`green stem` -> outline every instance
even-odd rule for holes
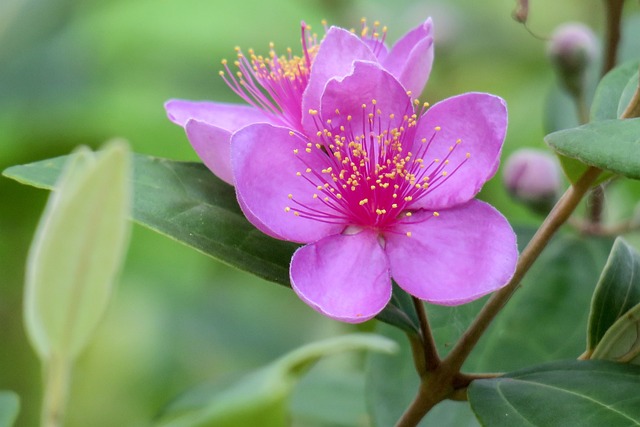
[[[42,409],[41,427],[61,427],[63,424],[67,403],[69,390],[71,371],[71,363],[65,360],[62,360],[56,357],[52,357],[45,366],[44,381],[44,393]]]

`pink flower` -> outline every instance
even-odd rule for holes
[[[302,300],[324,315],[346,322],[361,322],[372,318],[385,307],[391,296],[391,277],[410,294],[435,304],[452,305],[466,303],[502,287],[513,274],[517,257],[515,235],[505,218],[490,205],[473,199],[485,182],[495,174],[507,126],[506,105],[500,97],[481,93],[469,93],[447,99],[427,109],[426,105],[414,111],[414,103],[403,85],[390,73],[374,62],[355,61],[347,76],[329,78],[319,97],[318,107],[303,116],[304,132],[270,123],[259,123],[242,128],[232,136],[231,159],[238,199],[248,219],[265,233],[277,238],[306,244],[294,253],[290,268],[291,285]],[[337,74],[328,69],[326,76]]]
[[[389,51],[385,45],[386,28],[381,28],[377,22],[370,28],[363,19],[359,37],[343,28],[332,27],[327,30],[325,38],[319,43],[306,25],[302,23],[302,55],[298,57],[290,54],[278,57],[272,45],[268,57],[257,56],[251,49],[247,57],[237,48],[236,75],[223,60],[225,70],[220,73],[233,91],[250,105],[240,105],[201,101],[171,100],[164,105],[170,120],[184,127],[190,142],[207,167],[220,178],[232,185],[233,181],[230,166],[229,144],[232,134],[246,125],[260,122],[287,127],[300,131],[304,130],[302,110],[317,109],[324,86],[331,78],[347,76],[356,60],[370,61],[379,64],[395,76],[406,89],[417,96],[421,93],[428,79],[433,59],[432,21],[429,19],[404,35]]]

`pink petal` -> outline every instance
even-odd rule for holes
[[[191,101],[174,99],[165,103],[165,109],[170,120],[179,125],[184,127],[189,120],[192,119],[209,124],[228,131],[233,132],[238,129],[252,123],[262,122],[271,123],[271,120],[259,110],[255,108],[243,105],[221,103],[202,101]]]
[[[391,296],[391,285],[388,260],[379,243],[376,232],[366,230],[354,235],[333,235],[298,249],[293,255],[290,271],[292,286],[299,297],[317,311],[331,318],[350,323],[359,323],[371,319],[385,307]]]
[[[432,22],[430,18],[423,23],[410,31],[397,42],[393,47],[382,63],[385,69],[392,73],[403,85],[407,90],[411,91],[414,98],[420,96],[424,88],[429,77],[433,61],[434,53],[432,29]]]
[[[229,184],[233,185],[233,177],[231,172],[230,155],[230,143],[231,133],[227,130],[198,121],[190,118],[186,123],[185,128],[189,141],[196,152],[205,165],[217,176]]]
[[[471,200],[480,190],[484,183],[494,175],[498,167],[501,151],[507,128],[507,111],[505,101],[497,96],[481,93],[468,93],[444,100],[432,106],[420,119],[417,127],[415,143],[411,151],[418,157],[422,157],[426,166],[437,158],[442,164],[448,155],[449,164],[442,169],[447,173],[446,179],[442,179],[442,173],[438,174],[438,183],[432,178],[428,195],[415,203],[412,208],[419,207],[429,210],[444,209]],[[433,139],[430,143],[421,143],[422,138]],[[419,151],[428,147],[426,154]]]
[[[345,76],[351,72],[354,60],[362,60],[376,62],[376,57],[370,49],[361,39],[350,32],[341,28],[331,27],[327,32],[325,37],[314,60],[308,85],[303,96],[302,108],[303,116],[303,128],[308,129],[314,129],[313,120],[307,113],[310,109],[319,110],[321,95],[327,82],[332,78]]]
[[[349,115],[353,117],[352,124],[360,128],[356,129],[357,134],[364,131],[362,127],[362,115],[378,110],[376,128],[379,124],[382,129],[397,128],[401,126],[404,115],[409,115],[413,113],[411,100],[402,86],[394,77],[375,63],[355,61],[352,73],[342,79],[334,79],[329,81],[326,86],[322,98],[321,114],[323,119],[331,118],[335,127],[344,123]],[[339,116],[335,114],[336,109],[340,112]],[[390,114],[394,114],[394,119],[389,118]],[[371,103],[374,99],[376,102],[375,106]],[[368,106],[363,110],[363,104]],[[345,118],[341,122],[340,118]]]
[[[243,209],[249,219],[259,228],[263,225],[274,234],[286,240],[303,243],[313,242],[328,235],[338,233],[345,228],[346,224],[331,224],[294,215],[295,204],[287,195],[294,195],[295,199],[305,204],[307,208],[325,212],[327,208],[320,199],[312,198],[317,189],[304,178],[305,169],[321,170],[329,166],[329,162],[323,162],[324,157],[316,156],[305,156],[305,164],[294,152],[294,148],[304,152],[307,142],[295,133],[293,137],[288,129],[265,124],[254,124],[241,129],[233,135],[231,142],[231,161],[238,198],[244,203]],[[285,212],[285,207],[291,207],[293,211]],[[301,172],[304,176],[297,176],[297,172]]]
[[[411,224],[398,224],[392,233],[385,233],[386,243],[386,252],[390,260],[392,276],[402,288],[414,296],[432,303],[443,305],[456,305],[466,303],[503,287],[513,275],[518,255],[515,234],[506,219],[491,206],[483,202],[473,200],[461,206],[441,211],[437,217],[428,212],[422,211],[412,216]],[[411,232],[411,237],[407,237],[407,232]]]

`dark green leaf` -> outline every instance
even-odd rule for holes
[[[18,415],[20,407],[19,398],[17,394],[13,392],[9,391],[0,391],[0,427],[9,427],[13,426],[16,419]]]
[[[296,245],[268,237],[251,225],[244,217],[237,203],[233,188],[212,175],[205,166],[199,163],[180,162],[140,155],[134,155],[134,195],[133,218],[137,223],[242,270],[248,271],[265,279],[288,286],[289,282],[288,265]],[[51,190],[67,157],[60,157],[30,164],[8,168],[3,174],[22,183]]]
[[[398,327],[406,332],[413,333],[418,333],[420,328],[412,297],[393,282],[393,293],[390,302],[376,318],[381,321]]]
[[[627,119],[625,120],[606,120],[589,124],[572,129],[559,131],[546,136],[545,140],[554,150],[563,155],[579,160],[584,163],[617,173],[635,179],[640,179],[640,119]]]
[[[600,83],[598,84],[592,105],[590,114],[592,123],[593,122],[619,118],[618,109],[622,95],[626,87],[633,75],[637,73],[639,62],[636,60],[632,60],[615,68],[604,76]]]
[[[640,425],[640,367],[603,361],[564,361],[528,368],[496,379],[474,381],[469,388],[468,395],[470,403],[478,418],[484,426],[561,426],[566,427],[590,426],[627,427]]]
[[[141,155],[134,155],[134,194],[133,221],[235,267],[249,272],[270,281],[289,286],[289,265],[291,257],[298,245],[274,239],[262,233],[246,220],[238,205],[233,188],[216,177],[203,165],[199,163],[173,161]],[[67,156],[24,165],[11,167],[4,171],[4,175],[25,184],[52,190]],[[379,319],[408,331],[417,331],[415,312],[410,296],[396,286],[390,305],[380,315]]]
[[[613,246],[608,260],[603,270],[593,296],[589,318],[587,341],[587,351],[593,351],[609,328],[625,313],[640,302],[640,254],[623,239],[618,237]]]
[[[604,266],[612,244],[612,240],[582,237],[565,234],[553,239],[524,278],[520,287],[483,337],[465,365],[465,369],[475,371],[504,372],[554,360],[577,357],[584,352],[589,306],[598,275]]]

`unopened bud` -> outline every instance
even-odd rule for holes
[[[548,46],[547,52],[551,61],[556,68],[563,82],[568,90],[575,96],[580,94],[583,88],[586,69],[595,59],[597,55],[597,43],[595,35],[590,28],[580,23],[567,23],[560,26],[554,31]]]
[[[556,201],[561,187],[561,176],[559,164],[556,158],[548,152],[534,149],[520,149],[515,152],[507,159],[503,174],[503,181],[510,195],[537,212],[547,214]]]

